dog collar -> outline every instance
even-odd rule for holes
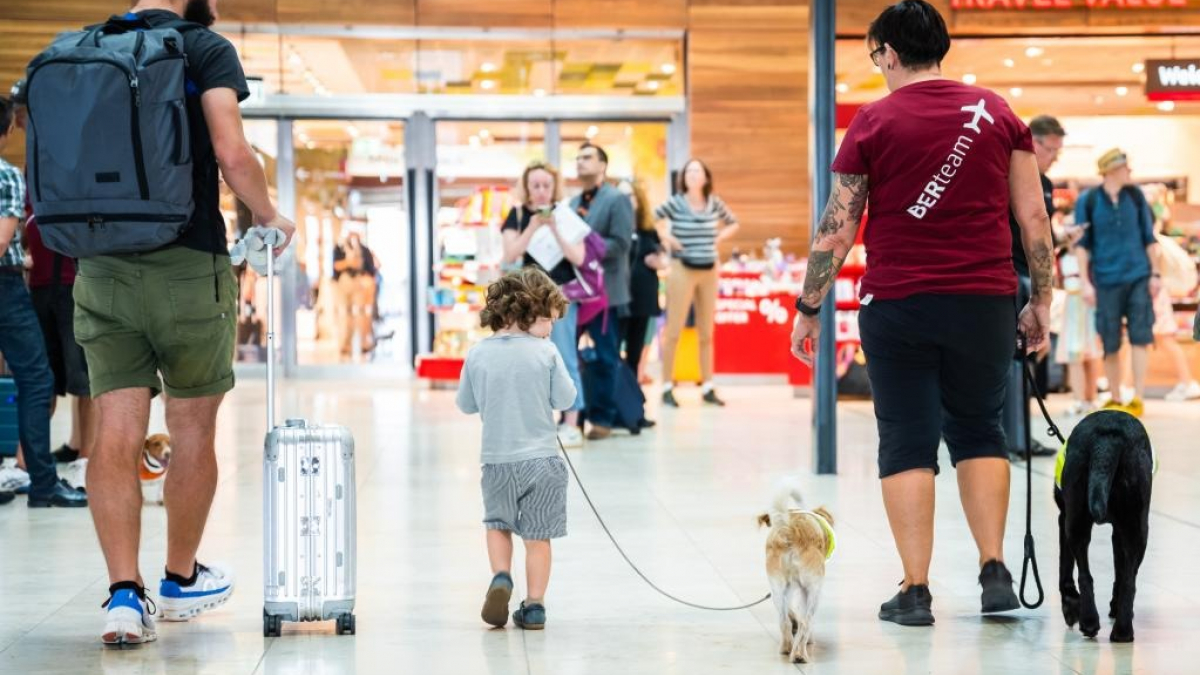
[[[815,512],[807,510],[792,509],[791,512],[811,516],[815,518],[825,533],[826,537],[826,561],[830,560],[833,556],[836,549],[836,536],[832,527],[825,517]]]

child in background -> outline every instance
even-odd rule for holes
[[[509,602],[514,586],[511,574],[514,532],[525,541],[527,598],[512,615],[515,625],[526,630],[542,630],[547,619],[544,601],[551,568],[551,540],[566,536],[567,467],[559,452],[555,412],[569,409],[574,403],[578,392],[555,345],[548,339],[554,322],[567,308],[568,303],[557,285],[539,268],[529,267],[505,276],[489,287],[481,323],[496,333],[470,349],[463,369],[457,397],[458,408],[465,413],[482,415],[482,485],[488,553],[494,577],[487,592],[481,616],[485,622],[501,629],[507,624]]]

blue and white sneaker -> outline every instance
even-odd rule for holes
[[[103,645],[120,648],[156,641],[157,637],[153,615],[155,611],[154,603],[145,595],[145,591],[131,584],[120,584],[120,588],[110,591],[110,598],[101,606],[107,609],[105,627],[101,637]]]
[[[226,602],[232,594],[234,585],[232,574],[218,567],[210,567],[197,563],[197,576],[194,585],[182,586],[176,582],[163,579],[160,585],[159,600],[162,621],[187,621],[198,616],[204,612],[218,607]]]

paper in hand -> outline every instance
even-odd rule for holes
[[[545,270],[552,270],[564,260],[564,253],[557,240],[548,227],[543,227],[534,234],[526,252]],[[581,242],[592,230],[566,202],[557,204],[553,212],[556,226],[563,240],[571,245]]]

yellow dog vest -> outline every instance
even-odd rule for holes
[[[822,516],[816,512],[805,510],[792,509],[791,512],[800,514],[813,516],[817,521],[826,535],[826,560],[831,559],[836,549],[836,535],[830,523]]]

